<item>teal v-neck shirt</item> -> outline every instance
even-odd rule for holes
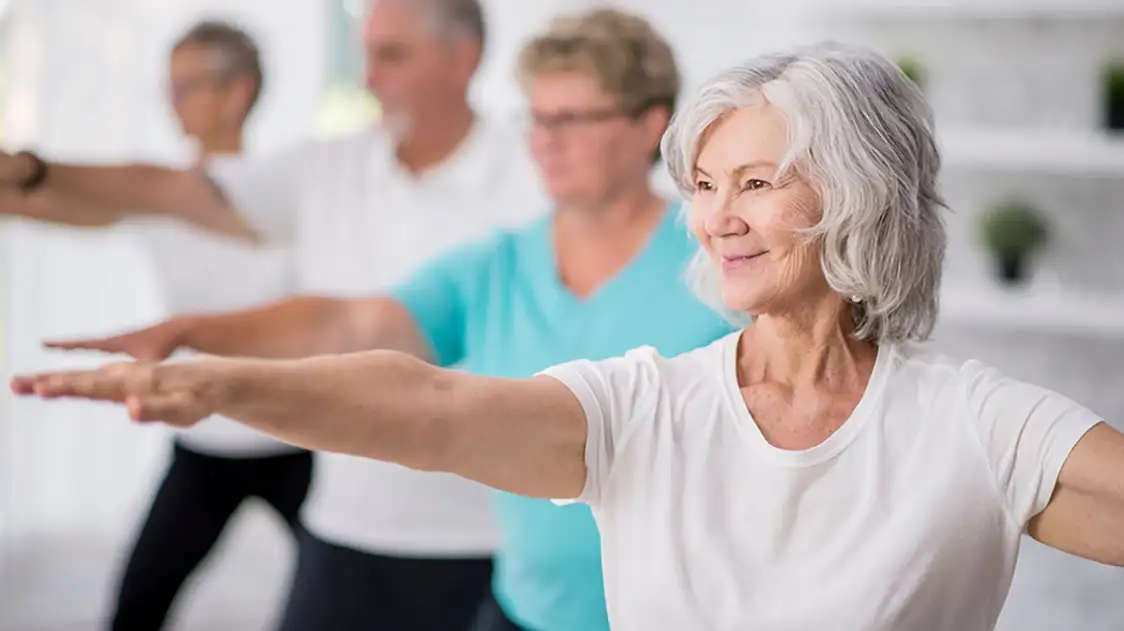
[[[682,273],[698,246],[678,222],[679,204],[672,204],[645,246],[625,267],[586,298],[579,298],[561,283],[554,251],[553,220],[548,216],[519,231],[501,233],[484,242],[459,248],[421,270],[392,294],[410,312],[443,366],[457,365],[470,373],[509,378],[526,378],[550,366],[577,359],[598,360],[620,355],[637,346],[651,345],[667,357],[707,344],[734,330],[731,325],[692,296],[684,282]],[[501,538],[493,582],[497,600],[510,619],[532,631],[608,631],[601,569],[599,534],[588,506],[580,505],[557,506],[548,501],[496,492],[495,507]]]

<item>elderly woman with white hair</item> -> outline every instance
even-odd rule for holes
[[[735,317],[753,316],[753,324],[708,346],[667,359],[646,348],[603,362],[568,362],[531,379],[505,380],[443,370],[396,352],[381,351],[289,361],[206,359],[174,364],[119,363],[98,370],[16,377],[14,391],[46,397],[74,396],[124,402],[134,418],[186,425],[216,411],[310,449],[335,450],[427,469],[450,471],[522,495],[579,500],[592,506],[602,533],[606,590],[612,624],[617,629],[992,629],[1006,596],[1024,529],[1046,545],[1105,563],[1124,564],[1124,436],[1072,400],[972,362],[958,363],[918,345],[933,329],[945,239],[936,180],[939,164],[929,109],[917,89],[887,60],[863,49],[821,45],[756,59],[711,80],[677,117],[663,144],[673,176],[691,199],[688,222],[703,247],[692,273],[699,289]]]

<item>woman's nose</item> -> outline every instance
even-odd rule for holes
[[[748,224],[733,211],[731,200],[727,199],[716,199],[712,209],[707,215],[704,222],[704,229],[711,237],[740,236],[749,232]]]

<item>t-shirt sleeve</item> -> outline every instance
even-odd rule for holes
[[[486,277],[489,266],[494,262],[505,237],[501,236],[458,247],[422,267],[404,282],[396,287],[388,294],[409,312],[420,332],[429,343],[437,363],[442,366],[452,366],[464,360],[467,323],[474,310],[486,308],[479,302],[487,298],[479,291],[481,281]]]
[[[1008,512],[1021,528],[1046,507],[1052,495],[1061,469],[1073,448],[1086,432],[1102,420],[1098,415],[1064,396],[1044,388],[1006,377],[998,371],[970,361],[962,370],[968,375],[968,402],[990,466],[1006,502]]]
[[[577,502],[598,506],[605,494],[617,454],[630,433],[634,419],[648,418],[654,413],[661,389],[657,350],[650,347],[642,347],[628,352],[625,356],[601,361],[578,360],[548,368],[540,373],[558,380],[568,387],[580,403],[586,417],[586,438],[585,451],[586,479],[580,497],[554,500],[559,504]]]
[[[310,147],[302,146],[260,157],[229,157],[210,160],[202,170],[240,216],[271,242],[289,244],[294,241],[297,229],[300,203],[300,185],[303,169],[307,169],[314,158],[310,156]]]

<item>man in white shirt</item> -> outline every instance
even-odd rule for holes
[[[25,202],[2,210],[72,223],[83,223],[63,196],[89,204],[177,217],[204,228],[291,248],[298,292],[346,296],[379,294],[447,247],[526,220],[545,207],[536,175],[517,135],[504,132],[477,117],[466,102],[467,89],[481,57],[485,29],[476,0],[380,0],[367,20],[368,86],[380,102],[384,119],[382,128],[333,142],[309,143],[268,158],[217,163],[197,171],[177,171],[146,165],[103,167],[48,164],[29,153],[0,157],[0,184],[23,189]],[[323,455],[302,518],[309,532],[302,539],[298,569],[282,625],[283,631],[373,629],[449,630],[466,628],[489,587],[492,554],[497,543],[485,488],[451,475],[425,472],[339,455]]]

